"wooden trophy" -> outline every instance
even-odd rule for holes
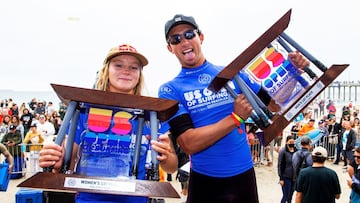
[[[290,22],[291,10],[289,10],[263,34],[227,66],[213,79],[209,86],[210,91],[217,92],[223,87],[235,98],[237,95],[232,87],[231,83],[236,83],[239,87],[242,93],[247,97],[253,108],[251,118],[259,128],[263,130],[263,136],[264,145],[268,144],[313,100],[348,67],[348,64],[338,65],[332,65],[329,69],[297,43],[284,32]],[[240,78],[239,72],[242,72],[249,77],[253,81],[259,83],[262,87],[279,106],[281,110],[277,112],[271,112],[267,107],[249,87],[245,83],[244,78]],[[287,54],[293,51],[293,49],[298,51],[318,68],[314,71],[309,67],[305,67],[303,75],[297,70],[287,58]]]
[[[63,173],[40,172],[20,183],[17,187],[34,188],[39,188],[46,191],[67,192],[71,193],[78,192],[82,192],[136,196],[156,197],[165,198],[181,198],[177,192],[169,182],[159,182],[159,165],[156,151],[151,150],[151,163],[147,170],[147,180],[141,180],[137,178],[142,141],[144,133],[149,133],[152,140],[157,140],[159,123],[157,121],[165,121],[175,114],[178,109],[178,101],[141,96],[130,95],[54,84],[51,84],[61,101],[68,105],[68,107],[60,129],[55,141],[56,144],[61,145],[65,138],[65,134],[67,134],[66,143],[66,152],[63,167]],[[85,161],[78,163],[77,169],[76,173],[72,174],[67,173],[70,164],[72,148],[74,142],[75,132],[79,124],[84,126],[84,141],[81,142],[81,156],[85,156],[90,157]],[[133,143],[130,139],[135,139],[134,150],[130,153],[129,147],[122,147],[122,143]],[[106,157],[97,160],[91,156],[95,151]],[[150,132],[143,132],[145,123],[150,125]],[[85,112],[86,119],[81,119],[79,115],[81,111]],[[107,175],[106,177],[96,174],[103,174],[102,170],[106,170]],[[135,138],[128,133],[136,131]],[[130,158],[133,164],[129,164]],[[87,173],[82,173],[85,169]],[[53,170],[50,167],[48,171]]]

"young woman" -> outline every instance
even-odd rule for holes
[[[129,45],[122,45],[112,48],[109,52],[106,57],[102,68],[98,74],[97,82],[95,88],[99,90],[135,95],[141,95],[144,82],[142,71],[143,67],[148,64],[148,60],[133,47]],[[113,154],[105,157],[101,153],[91,152],[84,150],[89,143],[85,125],[78,125],[78,132],[75,138],[75,142],[71,167],[69,168],[73,168],[75,173],[91,176],[92,175],[96,176],[100,175],[108,177],[113,177],[113,172],[102,166],[108,162],[110,168],[118,163],[119,157]],[[159,136],[158,141],[149,141],[144,133],[142,141],[137,179],[145,179],[145,172],[146,153],[151,143],[151,148],[159,153],[158,159],[161,167],[165,171],[171,173],[175,172],[177,168],[177,157],[170,142],[169,137],[165,134]],[[144,197],[124,196],[116,195],[85,193],[80,193],[76,195],[76,202],[123,202],[137,202],[147,202],[148,198]],[[62,166],[62,158],[64,154],[64,149],[56,144],[50,144],[45,146],[40,153],[40,166],[45,167],[54,166],[54,173]],[[136,133],[132,132],[128,135],[121,135],[122,139],[129,137],[128,141],[123,141],[121,146],[124,151],[133,151]],[[79,122],[85,124],[87,121],[80,121],[87,116],[81,112]],[[116,178],[118,174],[124,175],[123,171],[119,171],[114,167],[115,174]],[[149,127],[144,124],[144,132],[149,132]],[[125,161],[124,164],[133,164]],[[78,151],[81,147],[84,151]],[[126,176],[130,176],[128,171]]]
[[[292,157],[296,150],[295,145],[295,141],[294,136],[290,135],[286,137],[286,145],[280,149],[278,157],[278,173],[280,180],[279,182],[282,188],[283,195],[281,201],[281,203],[289,203],[291,202],[295,187],[295,181],[293,171],[294,173],[292,162]]]

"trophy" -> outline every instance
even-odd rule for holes
[[[159,162],[157,158],[157,152],[151,149],[145,149],[143,143],[147,140],[144,135],[150,135],[151,140],[157,140],[158,135],[159,121],[165,121],[175,114],[178,109],[178,101],[102,91],[55,84],[51,84],[61,101],[68,105],[66,113],[54,143],[61,145],[66,137],[66,151],[62,168],[63,173],[40,172],[19,184],[17,187],[40,188],[46,191],[77,192],[83,192],[135,196],[179,198],[179,195],[169,182],[159,182]],[[76,173],[72,174],[68,173],[70,166],[72,150],[76,130],[80,124],[84,130],[81,134],[81,143],[79,147],[80,160],[76,165]],[[147,172],[145,173],[146,181],[138,177],[140,155],[149,154],[150,163],[146,163]],[[80,112],[84,113],[84,118],[80,119]],[[149,129],[149,132],[143,132],[144,129]],[[51,167],[44,171],[52,171]],[[148,124],[150,128],[143,128]]]
[[[313,100],[348,67],[348,64],[334,65],[328,68],[284,32],[290,22],[291,8],[276,22],[226,67],[213,79],[208,88],[216,93],[223,87],[235,98],[237,94],[234,90],[234,82],[238,85],[241,91],[246,97],[252,106],[253,111],[250,117],[253,122],[263,131],[263,136],[264,145],[268,144]],[[251,89],[246,84],[246,80],[259,83],[280,108],[279,112],[271,112],[267,107]],[[287,58],[287,54],[296,50],[298,51],[307,59],[317,68],[305,67],[302,75]],[[238,72],[243,72],[242,75],[249,78],[241,78]]]

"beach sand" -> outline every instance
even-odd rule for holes
[[[278,153],[274,152],[274,160],[272,166],[260,165],[255,167],[260,203],[271,203],[280,202],[282,196],[282,192],[279,183],[278,185],[277,164],[277,154]],[[342,168],[342,162],[338,165],[333,165],[331,161],[327,161],[325,165],[330,168],[336,171],[340,181],[342,192],[340,199],[335,202],[347,203],[349,199],[350,189],[347,185],[346,180],[348,176],[347,172]],[[7,192],[0,192],[0,198],[1,202],[8,203],[16,203],[15,194],[20,189],[16,186],[26,178],[15,180],[10,180],[9,186]],[[180,183],[175,180],[175,175],[174,173],[172,184],[177,191],[180,192]],[[166,199],[166,203],[181,203],[180,199]],[[294,193],[293,200],[295,196]]]

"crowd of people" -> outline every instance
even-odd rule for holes
[[[360,186],[358,180],[359,176],[357,168],[359,163],[357,155],[360,151],[359,144],[360,128],[359,124],[358,109],[350,103],[341,107],[335,105],[333,101],[316,100],[303,111],[299,114],[290,127],[290,133],[286,136],[285,145],[279,150],[278,159],[278,173],[283,193],[282,202],[291,202],[294,192],[296,191],[295,198],[296,202],[333,202],[340,197],[341,192],[336,173],[328,169],[319,170],[319,168],[326,168],[324,165],[326,159],[336,165],[343,163],[343,169],[348,171],[350,179],[347,184],[352,188],[351,197],[348,198],[353,202],[357,202],[360,196],[359,190]],[[312,185],[316,179],[316,185],[321,184],[329,186],[327,190],[318,190],[322,187],[313,188]],[[316,199],[314,193],[323,199]],[[298,139],[299,147],[295,144]],[[325,199],[330,196],[333,199]],[[313,156],[318,152],[318,156]],[[322,150],[315,150],[317,148]]]
[[[18,104],[11,98],[1,100],[0,115],[0,140],[8,149],[14,160],[14,164],[11,176],[13,178],[19,178],[24,175],[23,170],[25,163],[26,165],[25,159],[30,159],[31,173],[41,171],[38,160],[40,151],[44,142],[51,142],[59,129],[61,125],[63,117],[66,111],[66,104],[61,104],[59,109],[56,109],[51,101],[47,102],[35,98],[27,103],[22,102],[19,108]],[[26,157],[25,152],[29,152],[30,157]]]

